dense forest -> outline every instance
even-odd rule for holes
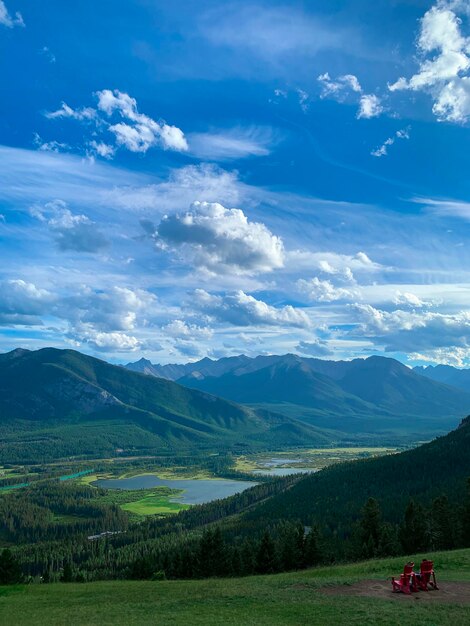
[[[197,578],[213,576],[238,576],[300,569],[322,563],[399,555],[419,551],[470,547],[470,478],[467,482],[467,496],[461,505],[453,504],[446,495],[441,495],[425,506],[411,499],[400,513],[400,523],[393,524],[384,519],[379,502],[370,497],[361,508],[358,518],[343,535],[328,535],[328,529],[316,524],[307,527],[300,521],[275,521],[267,519],[255,524],[246,516],[229,517],[293,485],[295,480],[291,477],[260,485],[237,496],[184,511],[171,520],[149,520],[145,523],[130,525],[124,513],[114,505],[97,505],[89,495],[95,490],[74,485],[46,485],[26,495],[11,495],[1,501],[2,535],[20,545],[11,551],[6,549],[0,560],[0,573],[2,559],[6,562],[5,571],[11,571],[11,577],[3,573],[3,582],[16,582],[20,570],[23,577],[32,581],[48,582],[59,579],[64,582],[121,578],[151,579],[174,578]],[[68,523],[66,513],[83,515],[82,523]],[[58,523],[49,515],[53,512],[62,517],[62,523]]]
[[[49,477],[38,479],[25,488],[2,492],[0,499],[0,540],[7,549],[6,562],[14,561],[31,580],[82,580],[165,577],[169,578],[244,575],[301,568],[318,563],[353,560],[367,557],[406,554],[410,552],[470,546],[470,418],[466,418],[458,429],[432,442],[402,453],[334,465],[313,475],[298,474],[267,480],[235,496],[195,506],[169,517],[150,516],[137,522],[118,506],[119,496],[102,489]],[[206,457],[205,463],[220,474],[230,473],[230,456]],[[145,466],[148,460],[136,459],[136,465]]]

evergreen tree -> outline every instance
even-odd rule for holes
[[[413,500],[409,500],[405,513],[404,520],[400,528],[399,537],[402,548],[405,554],[427,550],[429,546],[429,535],[427,517],[424,508]]]
[[[313,526],[305,537],[304,546],[304,562],[307,567],[313,566],[319,564],[322,560],[321,537],[320,532],[318,526]]]
[[[377,500],[371,497],[367,501],[361,511],[361,518],[359,524],[359,534],[361,546],[361,557],[368,558],[375,556],[378,551],[381,534],[381,511]]]
[[[282,570],[286,571],[301,568],[304,566],[303,560],[304,552],[304,527],[300,524],[286,523],[281,529],[279,542],[280,546],[279,550],[280,554],[280,563]]]
[[[470,547],[470,477],[467,480],[467,493],[466,498],[463,509],[461,519],[462,517],[462,528],[461,532],[462,536],[462,542],[464,547]]]
[[[445,550],[455,547],[456,529],[454,516],[449,504],[447,497],[443,495],[435,499],[432,504],[431,513],[431,530],[430,530],[432,545],[432,549],[439,550]]]
[[[71,564],[68,560],[64,564],[62,574],[60,580],[65,583],[69,583],[73,581],[73,572]]]
[[[218,527],[214,529],[205,529],[199,545],[199,560],[200,572],[202,576],[224,576],[227,572],[227,551],[225,546],[220,528]]]
[[[0,553],[0,584],[5,585],[21,583],[23,577],[20,565],[10,550],[7,548]]]
[[[269,532],[266,530],[259,544],[256,556],[256,572],[262,574],[267,574],[275,572],[277,569],[277,560],[276,556],[275,545]]]
[[[256,564],[257,548],[254,542],[250,539],[246,539],[242,545],[241,551],[242,573],[244,575],[250,575],[254,573],[256,568]]]
[[[391,556],[395,556],[400,554],[401,548],[397,535],[397,531],[396,527],[388,523],[384,523],[381,528],[378,550],[378,556],[382,557]]]

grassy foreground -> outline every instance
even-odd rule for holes
[[[407,558],[378,560],[349,565],[317,568],[295,573],[224,580],[139,582],[133,581],[0,587],[0,625],[7,626],[149,625],[253,625],[354,625],[399,624],[408,623],[414,626],[457,626],[469,623],[470,604],[434,601],[428,603],[425,597],[416,602],[415,597],[406,598],[392,594],[383,598],[325,595],[324,590],[334,585],[348,585],[362,579],[375,579],[382,581],[399,572]],[[470,549],[426,555],[434,560],[439,582],[444,589],[446,581],[467,581],[470,585]],[[414,560],[418,564],[423,555],[415,555]]]

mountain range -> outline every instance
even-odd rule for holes
[[[343,433],[398,434],[420,438],[438,435],[454,427],[462,416],[470,412],[470,394],[467,390],[430,377],[419,369],[412,370],[396,360],[378,356],[348,361],[330,361],[287,354],[282,356],[261,356],[251,358],[244,355],[216,360],[205,358],[198,362],[181,365],[155,365],[143,359],[125,367],[152,375],[171,379],[187,387],[204,391],[240,403],[281,413],[319,427],[338,430]]]
[[[463,369],[447,365],[441,365],[433,366],[419,366],[414,368],[415,372],[432,380],[456,387],[466,392],[470,392],[470,369]]]
[[[17,350],[0,355],[0,460],[8,462],[30,460],[37,461],[74,455],[115,455],[116,451],[139,454],[178,452],[191,449],[233,449],[238,450],[326,443],[327,439],[323,432],[288,417],[239,405],[161,378],[143,375],[74,351],[47,348],[35,351]]]

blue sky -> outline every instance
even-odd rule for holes
[[[466,0],[407,1],[233,2],[122,0],[71,3],[6,0],[0,3],[0,61],[4,87],[0,110],[0,348],[72,347],[119,363],[145,356],[159,363],[235,355],[295,352],[302,355],[336,359],[381,354],[410,363],[470,364],[470,269],[468,246],[470,211],[469,143],[470,95],[470,2]]]

